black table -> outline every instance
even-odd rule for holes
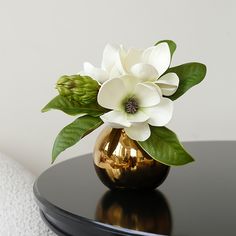
[[[170,234],[174,236],[228,236],[236,235],[236,141],[222,142],[188,142],[184,144],[186,148],[195,158],[195,162],[182,167],[172,167],[166,181],[158,190],[147,193],[132,192],[110,191],[98,180],[94,170],[91,154],[67,160],[48,169],[36,180],[34,187],[34,193],[41,212],[41,216],[50,228],[59,235],[92,235],[96,236],[117,235],[159,235]]]

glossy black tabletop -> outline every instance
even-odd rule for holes
[[[93,159],[91,154],[70,159],[53,166],[40,175],[34,186],[34,191],[42,216],[51,228],[60,235],[160,235],[187,236],[231,236],[236,235],[236,141],[216,142],[190,142],[184,143],[185,148],[190,152],[196,161],[183,167],[172,167],[168,177],[158,190],[144,193],[138,192],[109,191],[98,179],[94,170]],[[77,226],[82,230],[78,234],[68,231]]]

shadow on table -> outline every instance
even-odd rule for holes
[[[95,215],[96,220],[100,222],[133,230],[143,231],[145,232],[166,235],[170,235],[172,230],[172,222],[171,211],[167,201],[164,195],[159,190],[148,192],[126,191],[124,190],[116,191],[108,191],[103,195],[101,199],[98,203]]]

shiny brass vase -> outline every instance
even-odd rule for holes
[[[170,167],[159,162],[150,157],[138,144],[137,142],[129,138],[124,131],[125,130],[119,129],[105,128],[99,136],[96,142],[94,150],[94,164],[96,172],[98,176],[105,186],[111,189],[133,189],[137,190],[148,189],[154,189],[161,185],[166,178],[169,172]]]

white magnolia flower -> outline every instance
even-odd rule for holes
[[[179,84],[179,80],[178,76],[174,73],[168,73],[163,75],[169,67],[171,60],[171,56],[169,47],[167,43],[163,42],[155,46],[148,48],[144,50],[131,48],[128,51],[123,48],[123,46],[116,46],[108,44],[104,49],[102,63],[101,68],[97,68],[88,62],[84,63],[84,69],[83,74],[88,75],[95,79],[100,83],[102,83],[110,79],[124,75],[130,74],[138,78],[140,82],[144,82],[148,81],[156,83],[160,88],[164,96],[169,96],[175,93],[177,89]]]
[[[98,94],[98,103],[102,106],[113,111],[108,112],[101,116],[101,118],[104,122],[109,124],[112,128],[123,128],[129,137],[138,141],[145,141],[150,135],[150,131],[149,124],[153,126],[164,126],[169,122],[172,116],[173,108],[173,102],[167,98],[163,98],[160,90],[158,86],[150,82],[140,83],[138,78],[126,75],[119,78],[111,79],[102,84]]]

